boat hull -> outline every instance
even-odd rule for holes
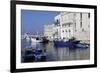
[[[79,42],[81,41],[54,41],[54,46],[57,47],[63,47],[76,48],[88,48],[88,46],[86,44],[82,43]]]
[[[31,42],[34,43],[39,43],[43,41],[41,40],[37,40],[33,38],[31,38]]]

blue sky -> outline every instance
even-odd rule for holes
[[[43,32],[44,27],[43,29],[44,25],[49,24],[55,23],[54,22],[54,17],[60,13],[56,11],[44,11],[30,10],[21,10],[21,30],[22,34],[26,32],[28,33],[35,34],[37,33],[35,32],[41,33],[39,34],[43,33]]]

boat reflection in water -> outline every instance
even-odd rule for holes
[[[40,62],[55,61],[62,61],[77,60],[85,60],[90,59],[90,48],[89,47],[87,48],[76,48],[70,47],[72,48],[66,47],[58,47],[54,46],[54,42],[45,43],[41,43],[35,42],[35,43],[28,41],[27,42],[24,38],[21,42],[21,49],[22,47],[21,51],[22,49],[21,54],[21,62],[25,63],[30,62]]]

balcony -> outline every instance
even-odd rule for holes
[[[53,23],[57,26],[60,26],[60,22],[61,21],[57,20]]]

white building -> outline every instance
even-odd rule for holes
[[[51,41],[53,40],[53,36],[54,30],[53,31],[54,25],[52,24],[50,25],[44,25],[44,36]]]
[[[75,30],[74,36],[79,40],[90,41],[90,14],[88,13],[77,13],[75,17],[77,18],[75,18],[76,20],[75,24],[76,22],[75,26],[74,24]]]
[[[68,12],[61,12],[60,14],[55,17],[55,27],[54,32],[55,30],[54,34],[54,38],[67,39],[69,39],[73,37],[77,38],[79,40],[91,40],[89,39],[90,37],[90,14],[88,13],[82,13]]]
[[[69,38],[73,37],[73,26],[74,22],[73,17],[74,19],[74,13],[65,12],[61,12],[58,16],[55,17],[55,24],[56,28],[55,28],[57,33],[59,33],[57,34],[59,35],[55,34],[55,38],[65,39],[69,39]]]

